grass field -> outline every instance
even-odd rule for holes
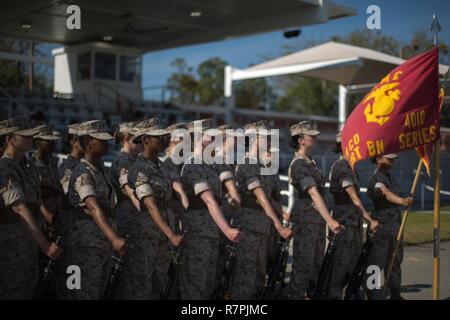
[[[405,244],[416,244],[429,242],[433,242],[433,216],[432,212],[427,211],[426,213],[416,212],[410,212],[405,229],[405,233],[404,240]],[[440,229],[440,240],[450,240],[450,214],[441,214]],[[450,211],[450,208],[442,208],[442,211]]]

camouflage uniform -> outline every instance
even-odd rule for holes
[[[123,189],[128,183],[128,174],[129,170],[137,159],[137,157],[121,151],[113,161],[109,171],[109,178],[116,192],[118,201],[114,210],[116,219],[117,230],[121,237],[126,237],[127,235],[134,238],[128,240],[129,243],[135,241],[134,235],[130,235],[132,223],[138,213],[138,211],[130,198],[123,194]],[[116,298],[125,299],[133,299],[130,293],[125,291],[124,285],[122,284],[116,293]],[[134,250],[141,245],[139,243],[135,245],[132,243],[132,247],[128,246],[126,254],[126,262],[130,257],[130,250],[132,255]],[[130,277],[127,273],[131,270],[125,270],[121,275],[121,279],[122,283]]]
[[[333,299],[341,299],[342,295],[342,289],[347,276],[351,274],[355,266],[362,248],[361,237],[361,227],[362,219],[360,214],[345,190],[346,187],[353,186],[359,193],[359,182],[358,175],[354,173],[348,162],[341,156],[332,166],[330,173],[330,190],[333,195],[335,205],[333,211],[333,217],[345,227],[340,236],[336,238],[337,244],[333,259],[333,268],[330,279],[331,279],[329,297]]]
[[[110,243],[103,233],[98,227],[85,205],[84,201],[87,197],[92,196],[96,197],[98,203],[110,224],[113,222],[113,208],[116,203],[116,195],[114,189],[108,179],[103,168],[98,168],[83,158],[72,174],[69,183],[68,196],[70,204],[75,207],[74,212],[76,219],[74,223],[67,232],[66,241],[67,250],[64,257],[63,270],[70,265],[76,265],[80,267],[81,271],[81,290],[67,290],[64,294],[63,298],[68,299],[99,299],[103,293],[110,267],[109,258],[111,247]]]
[[[371,216],[374,219],[379,221],[380,225],[379,229],[375,234],[373,241],[373,246],[368,258],[367,265],[377,265],[382,270],[386,270],[390,260],[393,248],[401,223],[401,212],[399,206],[388,201],[381,193],[380,187],[384,186],[396,195],[400,196],[399,187],[395,179],[389,171],[381,170],[377,170],[369,179],[367,194],[374,204],[374,211]],[[403,258],[403,246],[400,244],[391,272],[388,285],[391,289],[400,289],[401,283],[401,265]],[[381,290],[373,289],[373,298],[378,299],[384,299],[381,295]]]
[[[111,251],[110,243],[104,234],[96,224],[85,204],[85,199],[89,197],[95,197],[109,224],[113,227],[113,209],[117,201],[116,193],[107,176],[103,167],[97,167],[83,158],[72,173],[70,177],[67,195],[75,217],[75,221],[67,231],[66,240],[66,248],[64,258],[61,262],[62,270],[67,270],[67,266],[74,265],[81,269],[81,289],[67,289],[59,293],[59,298],[66,299],[100,299],[104,291],[107,278],[111,268],[109,258]],[[106,125],[104,121],[94,120],[81,123],[78,128],[80,136],[89,136],[101,140],[110,140],[114,138],[106,130]]]
[[[38,267],[39,249],[28,232],[22,224],[18,215],[12,211],[11,206],[18,201],[24,202],[36,219],[39,213],[40,199],[40,190],[36,180],[32,176],[24,162],[20,162],[4,154],[0,161],[0,192],[1,196],[0,203],[0,300],[5,299],[31,299],[38,279],[39,272]]]
[[[159,297],[167,271],[169,267],[171,255],[170,256],[171,249],[166,237],[153,220],[144,204],[144,199],[149,196],[155,197],[158,208],[163,218],[167,219],[167,209],[168,201],[171,196],[171,190],[170,183],[163,174],[159,166],[158,160],[153,161],[139,156],[135,163],[130,168],[128,174],[128,182],[135,193],[140,202],[141,211],[132,211],[130,217],[128,231],[130,238],[129,242],[130,244],[127,254],[127,258],[122,275],[121,284],[123,299],[157,299]]]
[[[267,251],[269,237],[271,226],[271,222],[258,202],[253,192],[256,188],[261,187],[268,197],[271,193],[271,186],[268,180],[267,176],[261,175],[262,164],[254,158],[245,158],[245,164],[238,164],[236,170],[237,186],[238,190],[241,195],[241,207],[237,210],[238,212],[235,225],[240,227],[243,237],[237,248],[237,262],[233,277],[231,299],[255,299],[258,294],[265,284]]]
[[[63,160],[59,166],[57,172],[58,178],[63,190],[64,195],[67,196],[69,184],[71,174],[73,172],[80,162],[71,156],[71,154],[68,154],[66,159]],[[68,125],[68,134],[74,136],[78,135],[78,129],[81,124],[78,123]],[[66,196],[66,198],[67,202],[63,201],[67,206],[68,200]]]
[[[59,181],[63,190],[63,194],[67,195],[68,191],[70,178],[72,173],[78,165],[79,165],[80,161],[74,158],[69,154],[66,159],[64,159],[58,168],[57,172],[58,174]]]
[[[40,178],[38,173],[38,169],[34,164],[32,161],[30,161],[28,157],[24,157],[21,162],[29,177],[29,183],[35,185],[37,185],[39,189],[39,195],[40,199],[39,206],[37,210],[38,213],[35,216],[36,219],[42,227],[45,223],[45,219],[41,213],[40,208],[41,203],[42,205],[42,197],[40,185]]]
[[[81,162],[70,155],[72,154],[68,154],[66,159],[61,162],[57,170],[57,176],[62,189],[63,194],[61,201],[61,210],[55,218],[55,225],[56,229],[61,236],[62,234],[62,239],[61,243],[64,247],[65,235],[68,229],[72,226],[76,219],[76,216],[74,212],[73,207],[69,202],[68,195],[68,191],[71,174],[80,163]],[[76,123],[68,125],[68,134],[73,136],[77,136],[79,132],[78,129],[81,123]]]
[[[234,173],[236,168],[234,165],[226,164],[215,164],[215,167],[219,176],[219,178],[222,183],[223,184],[227,181],[231,179],[235,179]],[[227,201],[223,201],[222,208],[223,214],[225,218],[226,218],[228,222],[231,222],[234,217],[235,219],[236,213],[236,207],[235,207]],[[225,195],[227,191],[225,187],[224,188],[224,184],[223,187],[222,199],[225,199]]]
[[[137,157],[124,152],[120,152],[113,162],[109,171],[109,178],[115,189],[116,195],[117,193],[118,202],[115,208],[115,215],[118,233],[119,232],[123,238],[128,232],[128,228],[132,220],[132,216],[138,212],[131,200],[128,196],[124,195],[122,190],[128,183],[128,174],[129,170],[133,165],[137,158]]]
[[[75,159],[70,154],[64,160],[58,168],[57,172],[59,183],[61,186],[63,194],[61,201],[61,209],[54,218],[54,224],[58,234],[61,238],[59,245],[62,249],[60,256],[56,262],[55,267],[56,283],[56,295],[57,299],[66,297],[65,291],[67,290],[66,281],[66,269],[64,269],[64,257],[66,253],[67,237],[67,232],[73,225],[77,219],[76,209],[69,203],[68,192],[70,178],[75,169],[80,163],[80,161]]]
[[[62,188],[59,182],[57,175],[57,166],[56,159],[51,157],[48,164],[41,160],[37,156],[37,150],[36,152],[31,153],[29,159],[36,169],[40,185],[43,205],[47,208],[49,212],[55,215],[54,218],[58,215],[61,203],[63,192]]]
[[[40,184],[42,199],[43,203],[50,213],[57,214],[59,210],[61,198],[63,191],[58,181],[57,170],[57,163],[56,159],[50,156],[47,163],[39,158],[36,150],[30,154],[29,159],[33,164],[37,170],[36,174],[37,174]],[[54,134],[53,127],[49,125],[43,125],[36,128],[40,133],[33,138],[49,141],[55,141],[60,138]]]
[[[273,224],[270,231],[269,240],[267,254],[267,267],[268,269],[272,266],[275,261],[277,257],[278,247],[280,237]],[[281,205],[281,189],[279,177],[279,173],[275,174],[266,176],[271,187],[271,200]],[[283,219],[282,215],[277,210],[276,213],[281,222]]]
[[[222,233],[220,233],[220,240],[218,257],[216,279],[216,288],[220,283],[221,277],[226,261],[228,254],[227,246],[228,246],[230,242],[228,238]],[[223,184],[228,180],[235,179],[234,174],[234,166],[225,164],[215,164],[216,169],[220,179]],[[225,218],[230,224],[234,225],[233,220],[236,216],[237,208],[231,204],[227,201],[222,201],[222,212]],[[222,184],[222,199],[225,199],[226,188]]]
[[[75,216],[73,212],[73,207],[69,204],[68,193],[69,183],[72,173],[75,169],[80,163],[80,161],[75,159],[69,154],[66,159],[62,162],[57,171],[58,179],[62,189],[63,193],[61,204],[61,210],[56,217],[55,224],[57,230],[59,234],[64,236],[68,229],[74,222]]]
[[[189,198],[189,207],[184,214],[182,218],[183,226],[186,232],[185,238],[186,242],[183,247],[183,257],[180,275],[180,283],[181,299],[205,300],[209,299],[214,289],[217,262],[219,246],[219,230],[212,218],[206,206],[200,197],[201,193],[208,190],[212,192],[219,204],[222,196],[221,183],[217,172],[213,166],[205,163],[196,164],[187,162],[182,169],[181,176],[186,193]]]
[[[185,210],[176,192],[172,192],[172,196],[169,203],[168,214],[169,225],[175,230],[177,234],[181,234],[181,219],[182,215]],[[161,161],[161,170],[165,176],[170,182],[172,184],[177,181],[181,182],[181,165],[176,165],[169,156],[166,155]]]
[[[294,187],[297,192],[298,199],[295,200],[291,215],[291,220],[294,225],[293,264],[290,285],[290,292],[289,294],[291,299],[303,299],[306,291],[311,283],[317,281],[324,253],[326,228],[325,223],[319,212],[315,210],[313,202],[308,193],[308,189],[315,185],[324,199],[325,191],[325,178],[313,159],[304,156],[297,153],[291,163],[289,169],[289,181]]]
[[[279,202],[281,201],[281,193],[280,195],[281,187],[280,185],[279,174],[278,173],[271,175],[267,175],[267,177],[268,181],[271,186],[271,197],[274,201]]]
[[[173,191],[171,200],[169,202],[169,208],[168,212],[170,225],[175,231],[178,235],[182,233],[182,227],[181,222],[182,216],[185,210],[181,201],[177,193]],[[161,158],[161,169],[165,175],[170,181],[171,185],[175,182],[181,183],[181,175],[182,163],[176,165],[173,160],[172,155],[166,152],[163,158]],[[171,133],[171,141],[177,142],[181,142],[186,132],[186,123],[175,123],[165,128],[165,130]]]

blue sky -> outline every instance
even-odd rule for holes
[[[325,24],[303,27],[300,38],[285,39],[280,31],[267,33],[259,35],[230,40],[147,53],[144,57],[143,64],[143,86],[163,85],[174,69],[170,68],[170,62],[177,57],[183,57],[192,66],[196,66],[203,61],[209,58],[218,56],[237,68],[243,68],[256,63],[262,62],[262,57],[275,57],[280,55],[283,44],[300,45],[306,40],[313,39],[317,41],[324,41],[333,35],[344,35],[353,30],[365,28],[368,15],[365,11],[370,4],[377,4],[381,9],[381,33],[392,36],[405,43],[409,43],[412,36],[416,30],[427,29],[431,21],[432,14],[437,13],[443,30],[438,36],[450,44],[450,1],[446,0],[392,0],[388,1],[366,0],[332,0],[336,3],[355,8],[357,12],[356,16],[331,21]]]

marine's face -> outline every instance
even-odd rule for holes
[[[178,138],[172,137],[170,142],[169,145],[170,148],[174,148],[180,143],[183,141],[182,138]]]
[[[109,148],[108,140],[102,140],[95,138],[91,138],[88,144],[88,149],[92,152],[90,153],[94,154],[99,157],[105,156],[108,152]]]
[[[130,135],[127,139],[127,143],[129,144],[129,148],[132,153],[137,154],[141,152],[143,148],[141,143],[135,143],[134,140],[134,136]]]
[[[41,150],[46,153],[50,153],[54,152],[55,148],[55,142],[50,140],[38,140],[38,145]]]
[[[259,148],[269,149],[268,148],[268,140],[266,136],[262,135],[257,135],[257,143]]]
[[[160,136],[147,136],[143,139],[142,139],[144,147],[144,148],[148,148],[152,150],[156,150],[158,152],[165,150],[168,146],[170,142],[170,135],[164,135]]]
[[[171,140],[171,136],[170,134],[166,134],[164,135],[158,136],[157,138],[159,146],[159,150],[160,152],[164,150],[169,146]]]
[[[209,145],[209,144],[213,142],[214,138],[214,137],[209,135],[203,134],[202,137],[202,143],[203,147],[205,147]]]
[[[308,148],[312,148],[315,146],[317,139],[317,137],[316,136],[304,135],[303,138],[299,138],[299,144],[303,146]]]
[[[394,163],[394,159],[387,158],[382,156],[378,156],[380,157],[377,157],[377,163],[379,167],[387,170],[391,169]]]
[[[159,147],[159,143],[157,138],[152,136],[142,136],[140,140],[142,143],[144,149],[151,150],[158,149]]]
[[[78,137],[73,137],[71,141],[72,150],[76,150],[75,149],[83,156],[84,156],[85,151],[81,145],[79,141]]]
[[[229,135],[226,135],[224,139],[224,143],[222,152],[225,157],[227,154],[231,154],[230,155],[235,153],[235,148],[237,148],[237,143],[238,143],[237,139],[233,136]]]
[[[11,141],[14,147],[25,152],[31,150],[33,145],[33,137],[31,136],[27,136],[13,135],[12,139]]]

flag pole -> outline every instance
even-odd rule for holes
[[[439,139],[435,142],[434,151],[435,172],[434,187],[434,221],[433,225],[434,233],[433,273],[433,288],[432,295],[434,301],[439,299],[440,261],[440,177],[440,152]]]
[[[434,221],[433,223],[434,235],[433,268],[433,276],[432,299],[437,300],[439,299],[440,263],[440,178],[440,137],[435,141],[434,148],[434,172],[435,170],[434,179]],[[433,32],[433,42],[434,46],[437,46],[437,34],[441,31],[441,27],[435,14],[433,17],[432,22],[429,30]]]
[[[403,235],[406,223],[410,209],[409,205],[404,211],[402,216],[402,220],[397,236],[391,256],[388,268],[385,274],[385,280],[383,286],[383,295],[389,281],[390,276],[395,260],[397,254],[401,243],[403,239]],[[420,159],[416,171],[411,190],[410,197],[414,197],[417,187],[423,163],[423,159]]]

